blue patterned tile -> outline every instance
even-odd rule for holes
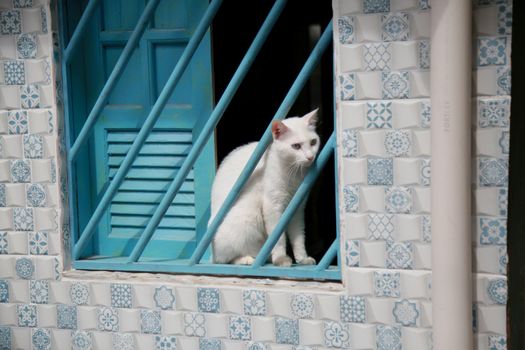
[[[266,316],[266,295],[265,291],[259,290],[243,290],[243,298],[244,314],[248,315],[259,316]]]
[[[49,301],[49,280],[30,280],[30,302],[37,304],[47,304]]]
[[[377,350],[402,350],[401,334],[401,330],[399,327],[395,327],[382,325],[376,325],[376,346]]]
[[[154,310],[147,310],[143,309],[140,311],[141,323],[141,332],[149,334],[159,334],[161,331],[161,315],[160,311]]]
[[[35,232],[30,232],[28,237],[29,251],[30,255],[48,255],[49,251],[48,237],[48,233],[44,231],[39,231]]]
[[[32,7],[33,5],[33,0],[13,0],[13,7],[18,8],[25,8]]]
[[[17,311],[18,321],[18,327],[37,327],[37,306],[29,304],[18,304],[16,307]]]
[[[509,131],[502,131],[501,135],[498,141],[499,146],[502,154],[506,154],[507,155],[509,154],[510,146],[510,135]]]
[[[361,243],[357,240],[347,240],[345,243],[345,262],[346,266],[351,267],[358,267],[360,262],[360,252],[359,243]]]
[[[489,350],[507,350],[507,340],[506,336],[500,335],[489,335],[488,338],[488,342]]]
[[[392,102],[367,102],[367,111],[366,115],[367,121],[367,128],[392,128],[392,112],[391,108]]]
[[[6,207],[7,203],[6,196],[6,187],[4,183],[0,184],[0,207]]]
[[[43,33],[48,33],[48,27],[47,14],[45,6],[40,7],[41,27]]]
[[[54,272],[54,279],[56,280],[60,280],[61,276],[61,262],[59,257],[55,257],[53,260]]]
[[[200,338],[199,341],[199,350],[221,350],[222,345],[222,341],[220,339],[204,338]]]
[[[339,81],[340,99],[344,101],[356,100],[356,94],[355,73],[343,73],[339,75]]]
[[[420,162],[420,181],[421,185],[426,186],[430,186],[431,182],[431,160],[429,159],[421,159]]]
[[[71,285],[69,293],[70,297],[72,303],[78,305],[86,305],[88,304],[89,296],[89,290],[87,285],[85,284],[76,282]]]
[[[363,0],[363,12],[366,13],[386,13],[390,12],[390,0]]]
[[[365,43],[364,46],[363,59],[364,57],[364,67],[365,71],[374,71],[391,70],[391,61],[392,57],[391,52],[391,43]]]
[[[267,348],[265,344],[260,342],[249,342],[247,346],[246,350],[267,350]]]
[[[8,254],[8,247],[7,232],[0,232],[0,254]]]
[[[163,286],[155,288],[154,297],[155,304],[157,308],[159,308],[163,310],[173,309],[175,304],[175,296],[172,289],[169,288],[165,286]]]
[[[294,294],[292,297],[291,306],[291,310],[294,317],[304,319],[309,319],[313,317],[314,309],[315,303],[314,305],[314,300],[312,296],[308,294],[304,294]]]
[[[359,208],[359,190],[357,186],[347,185],[346,184],[343,188],[343,198],[346,212],[357,212]]]
[[[112,336],[112,349],[115,350],[134,350],[135,346],[133,334],[127,333],[113,333]]]
[[[28,134],[28,116],[27,111],[17,110],[19,111],[8,111],[8,130],[9,134]]]
[[[205,315],[200,313],[184,313],[184,332],[186,336],[202,337],[206,336]]]
[[[199,312],[205,312],[216,313],[220,312],[220,294],[218,288],[198,288],[197,291],[198,304],[198,308]]]
[[[61,329],[77,329],[77,305],[70,306],[72,305],[57,304],[57,327]]]
[[[478,53],[477,62],[478,66],[501,65],[507,65],[507,41],[506,37],[492,37],[490,38],[479,38],[477,41],[478,49]]]
[[[498,5],[498,34],[503,35],[512,35],[512,4],[508,3]]]
[[[486,292],[491,301],[497,304],[505,305],[507,302],[508,293],[507,288],[507,283],[506,279],[502,278],[495,278],[489,280]]]
[[[409,98],[410,91],[409,74],[406,70],[402,72],[382,72],[382,99],[404,99]]]
[[[0,280],[0,303],[8,303],[9,301],[9,285],[7,280]]]
[[[431,8],[430,5],[430,0],[419,0],[419,6],[421,10],[427,10]]]
[[[509,126],[510,122],[510,99],[485,99],[483,100],[479,100],[478,107],[478,123],[479,127],[483,128],[488,127],[505,127]]]
[[[22,108],[26,108],[30,109],[35,108],[40,108],[40,93],[38,85],[30,84],[32,85],[25,85],[20,87],[20,96],[21,104]]]
[[[497,72],[496,70],[497,78],[497,94],[500,95],[510,95],[511,93],[511,71],[510,67],[497,67]]]
[[[279,318],[275,318],[275,327],[276,343],[280,344],[299,345],[299,325],[297,319],[289,319],[283,318],[277,317]]]
[[[390,297],[399,298],[400,292],[400,285],[401,275],[397,272],[380,272],[374,271],[374,295],[377,297]]]
[[[35,269],[33,262],[31,259],[23,257],[16,259],[15,268],[17,276],[22,279],[31,279],[33,276]]]
[[[119,284],[113,283],[110,285],[111,295],[111,306],[115,308],[132,308],[132,289],[131,284]]]
[[[30,207],[45,207],[46,205],[46,192],[44,186],[40,184],[31,184],[26,186],[26,192],[27,206]]]
[[[430,56],[431,58],[430,49],[430,41],[422,41],[418,42],[418,65],[420,69],[429,69],[430,67]]]
[[[251,334],[252,330],[251,325],[251,321],[250,317],[246,316],[230,316],[229,321],[229,338],[233,340],[239,340],[248,341],[252,339],[252,335]]]
[[[157,335],[155,338],[155,350],[176,350],[177,348],[177,340],[175,336],[163,336]]]
[[[504,275],[508,274],[507,273],[507,269],[508,259],[507,250],[506,246],[500,246],[498,250],[498,269],[499,274]]]
[[[367,236],[369,240],[381,240],[392,241],[395,228],[395,216],[390,214],[368,214],[368,229]]]
[[[421,226],[422,238],[423,242],[427,243],[431,243],[431,217],[429,216],[422,216],[421,219]]]
[[[387,251],[386,264],[387,268],[392,269],[413,269],[413,246],[412,242],[399,242],[393,243],[389,242],[387,245]]]
[[[11,328],[3,326],[0,326],[0,350],[11,350],[12,348],[12,339]]]
[[[354,17],[345,16],[338,18],[339,36],[339,40],[341,44],[350,44],[354,42],[355,36]]]
[[[28,160],[15,159],[11,161],[10,173],[11,175],[11,181],[14,183],[27,183],[31,181],[31,173],[30,164]]]
[[[506,187],[508,183],[508,159],[484,158],[479,158],[479,185],[483,187],[489,187],[493,186],[500,187]]]
[[[18,58],[23,59],[27,59],[36,58],[37,52],[37,41],[35,33],[25,33],[18,36],[16,42],[16,46],[17,50]]]
[[[13,215],[14,231],[30,231],[34,230],[33,209],[29,208],[22,208],[15,207],[13,210]]]
[[[391,186],[393,183],[393,159],[389,158],[367,158],[367,181],[368,185],[376,185]]]
[[[508,189],[506,188],[499,188],[498,195],[498,201],[499,215],[502,216],[507,216],[508,200]]]
[[[330,348],[348,348],[350,340],[350,334],[348,324],[338,322],[328,321],[324,321],[324,345]]]
[[[23,140],[24,156],[26,158],[43,158],[44,153],[43,149],[43,139],[42,135],[36,134],[29,134],[23,136]]]
[[[418,303],[405,299],[394,302],[393,315],[396,323],[398,323],[404,326],[417,326],[418,319],[420,315],[420,311]]]
[[[102,307],[97,309],[97,329],[100,331],[119,332],[119,317],[118,310],[110,307]]]
[[[92,333],[87,331],[81,331],[80,330],[72,332],[72,339],[71,341],[73,350],[91,350],[93,345],[92,337]]]
[[[394,14],[390,14],[381,16],[382,28],[382,41],[405,41],[409,39],[409,17],[407,13],[399,13]]]
[[[423,128],[430,128],[431,126],[431,106],[429,102],[424,101],[420,103],[420,126]]]
[[[41,328],[37,328],[32,330],[32,335],[31,337],[33,348],[31,349],[36,350],[50,350],[51,348],[51,342],[50,331],[46,329]]]
[[[402,213],[406,214],[411,213],[412,209],[412,189],[409,187],[404,187],[399,186],[393,187],[385,188],[385,208],[386,212],[391,213]]]
[[[5,10],[0,12],[0,34],[4,35],[15,34],[21,34],[22,30],[21,14],[19,10]]]
[[[4,61],[4,84],[9,85],[25,85],[25,65],[23,60],[12,60],[10,61]]]
[[[396,157],[409,156],[411,144],[410,132],[406,130],[392,130],[386,132],[384,144],[386,153],[392,156]]]
[[[481,231],[480,244],[485,245],[507,245],[507,235],[506,218],[485,218],[483,217],[479,219],[480,227]]]
[[[341,322],[366,323],[366,314],[365,299],[360,296],[352,296],[342,295],[340,298],[340,312]]]
[[[346,158],[354,158],[358,156],[358,135],[356,129],[343,129],[342,132],[342,156]]]

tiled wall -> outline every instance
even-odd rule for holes
[[[67,264],[69,232],[63,202],[65,198],[60,135],[63,121],[61,112],[60,79],[52,80],[59,70],[57,50],[50,25],[56,26],[56,15],[51,16],[48,0],[0,0],[0,265],[0,349],[251,349],[317,349],[334,348],[390,350],[431,348],[431,304],[430,145],[429,52],[430,10],[427,0],[334,0],[334,36],[337,76],[337,118],[340,176],[343,272],[343,284],[231,279],[96,272],[61,272]],[[476,210],[473,218],[476,272],[474,297],[479,349],[505,349],[506,257],[505,227],[509,108],[509,56],[510,46],[509,5],[493,0],[476,7],[476,31],[479,45],[474,63],[476,76],[473,127],[477,141],[474,162]]]

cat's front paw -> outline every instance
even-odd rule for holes
[[[300,260],[297,260],[297,263],[303,265],[314,265],[316,264],[316,260],[314,258],[310,257],[306,257]]]
[[[285,255],[278,257],[275,259],[273,259],[273,264],[276,266],[286,267],[290,267],[292,264],[292,260],[289,256]]]

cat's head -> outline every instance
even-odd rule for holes
[[[274,121],[272,125],[273,144],[272,147],[276,149],[280,157],[291,163],[301,166],[310,166],[318,153],[320,141],[316,131],[318,109],[317,109],[301,117],[291,117],[281,121]]]

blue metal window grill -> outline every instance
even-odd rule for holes
[[[209,223],[206,231],[199,239],[189,258],[157,259],[142,255],[199,157],[225,111],[251,66],[286,4],[286,0],[276,0],[273,6],[222,95],[185,156],[176,174],[163,194],[151,217],[140,234],[129,255],[85,257],[84,253],[100,222],[129,173],[161,115],[210,26],[223,0],[211,0],[165,84],[141,125],[126,153],[101,196],[83,228],[78,225],[78,203],[75,172],[81,149],[89,140],[113,91],[154,14],[161,0],[149,0],[134,27],[120,55],[79,131],[76,136],[71,123],[72,105],[68,98],[71,88],[71,76],[70,67],[72,59],[79,49],[82,38],[86,33],[90,19],[94,16],[101,5],[101,0],[89,0],[68,42],[67,29],[63,20],[61,29],[62,59],[62,77],[65,90],[64,103],[68,173],[68,195],[70,210],[73,267],[78,269],[161,272],[302,278],[340,280],[339,262],[335,267],[330,265],[333,260],[339,261],[339,234],[319,263],[313,266],[276,267],[266,263],[271,252],[295,212],[306,197],[321,171],[335,151],[335,132],[330,136],[282,216],[278,224],[265,243],[251,266],[212,264],[204,258],[216,231],[271,141],[271,121],[254,152],[213,221]],[[332,40],[332,21],[325,29],[274,116],[272,120],[280,120],[286,116]],[[59,7],[61,18],[65,17],[64,0]]]

